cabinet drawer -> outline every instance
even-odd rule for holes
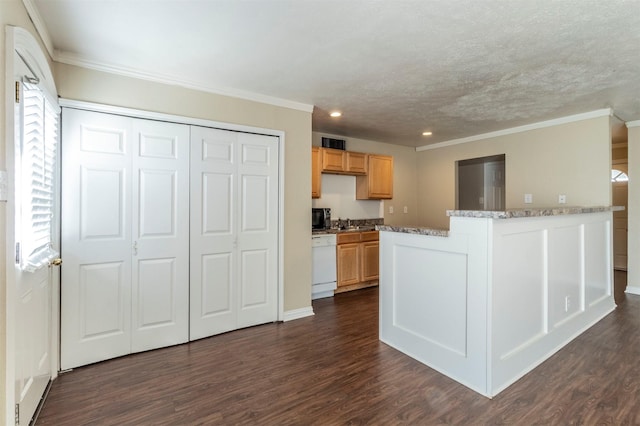
[[[361,233],[361,240],[362,242],[371,241],[378,241],[379,239],[379,231],[365,231]]]
[[[337,244],[354,243],[360,242],[361,234],[360,232],[352,232],[348,233],[341,233],[337,234]]]

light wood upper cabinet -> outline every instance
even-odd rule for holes
[[[356,152],[346,151],[346,172],[350,174],[361,174],[363,175],[367,173],[367,155],[363,153]]]
[[[323,148],[320,150],[322,157],[322,172],[334,172],[341,173],[346,170],[346,158],[345,151],[335,149]]]
[[[358,176],[356,182],[356,199],[393,199],[393,157],[389,156],[374,154],[368,154],[368,173],[364,176]]]
[[[367,154],[362,153],[326,148],[321,148],[320,150],[322,157],[322,172],[329,173],[357,175],[364,175],[367,171]]]
[[[356,199],[393,199],[393,157],[389,156],[348,151],[313,146],[312,151],[312,198],[321,198],[321,173],[340,174],[352,175],[356,176]]]
[[[320,147],[312,147],[312,198],[320,198],[321,194],[321,176],[322,162],[322,158],[320,154]]]

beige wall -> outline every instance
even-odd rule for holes
[[[6,94],[6,26],[19,26],[29,31],[39,40],[38,36],[28,16],[21,0],[1,0],[0,6],[0,100],[0,158],[0,170],[7,170],[8,164],[6,154],[7,144],[13,141],[7,141],[6,126],[7,108],[12,109],[11,97]],[[0,202],[0,424],[3,424],[5,418],[12,413],[12,407],[9,411],[6,406],[7,401],[5,385],[7,370],[6,351],[7,347],[6,322],[6,289],[7,285],[6,276],[6,249],[8,232],[14,232],[6,228],[7,202]]]
[[[623,146],[625,147],[616,147],[612,149],[612,159],[613,161],[620,160],[626,160],[628,157],[628,151],[627,146]]]
[[[285,223],[284,250],[284,310],[287,311],[310,306],[311,278],[310,218],[311,199],[309,195],[311,190],[310,164],[311,128],[311,113],[187,89],[179,87],[110,74],[64,64],[56,63],[54,71],[59,95],[64,98],[164,113],[285,131],[285,196],[284,219]]]
[[[394,156],[394,196],[392,200],[384,200],[384,223],[391,225],[410,225],[417,224],[418,210],[416,195],[417,182],[416,153],[414,148],[373,141],[315,132],[313,132],[313,145],[321,146],[321,137],[330,137],[346,140],[346,149],[352,151]],[[394,206],[394,214],[389,214],[389,206]],[[403,207],[407,205],[408,213],[403,213]]]
[[[636,292],[640,290],[640,122],[636,122],[637,126],[628,128],[628,176],[629,176],[628,189],[628,274],[627,278],[628,286],[633,287]]]
[[[285,172],[284,289],[284,311],[310,306],[311,266],[311,251],[309,238],[311,201],[309,196],[311,188],[310,173],[311,113],[228,97],[103,73],[61,64],[54,64],[54,72],[59,95],[65,98],[225,122],[285,131]],[[0,141],[0,169],[6,169],[6,107],[5,80],[5,24],[20,26],[36,35],[21,0],[0,1],[0,22],[2,29],[0,36],[0,78],[3,83],[0,87],[0,97],[3,101],[0,107],[0,127],[3,131]],[[7,416],[5,383],[6,367],[6,320],[5,316],[6,262],[6,203],[0,202],[0,275],[0,355],[0,420]]]
[[[450,227],[446,209],[455,209],[455,161],[498,154],[506,154],[506,209],[558,206],[558,194],[567,195],[567,205],[594,206],[611,204],[610,168],[611,164],[611,142],[609,116],[595,118],[461,144],[418,152],[418,220],[421,225],[444,229]],[[524,204],[524,193],[533,194],[533,204]]]

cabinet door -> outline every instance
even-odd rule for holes
[[[367,173],[367,158],[366,154],[357,152],[352,152],[346,151],[346,172],[352,174],[361,174],[363,175]]]
[[[360,243],[349,243],[347,244],[341,244],[337,246],[337,265],[338,269],[337,274],[338,286],[345,286],[360,283],[360,278],[359,274],[360,268],[360,257],[359,253]]]
[[[345,151],[333,149],[324,148],[321,150],[322,156],[322,171],[331,172],[344,172],[346,168],[346,158]]]
[[[321,178],[322,158],[320,154],[320,147],[312,147],[312,198],[320,198],[321,194]]]
[[[356,199],[393,199],[393,156],[387,156],[370,154],[368,157],[368,172],[366,176],[358,176],[356,183]]]
[[[361,242],[361,282],[376,280],[379,278],[379,241]]]

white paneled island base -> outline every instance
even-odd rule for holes
[[[524,210],[501,212],[472,212],[450,211],[450,232],[413,228],[380,227],[380,340],[416,359],[487,397],[493,397],[527,373],[609,313],[615,308],[612,287],[612,207],[547,210]]]

